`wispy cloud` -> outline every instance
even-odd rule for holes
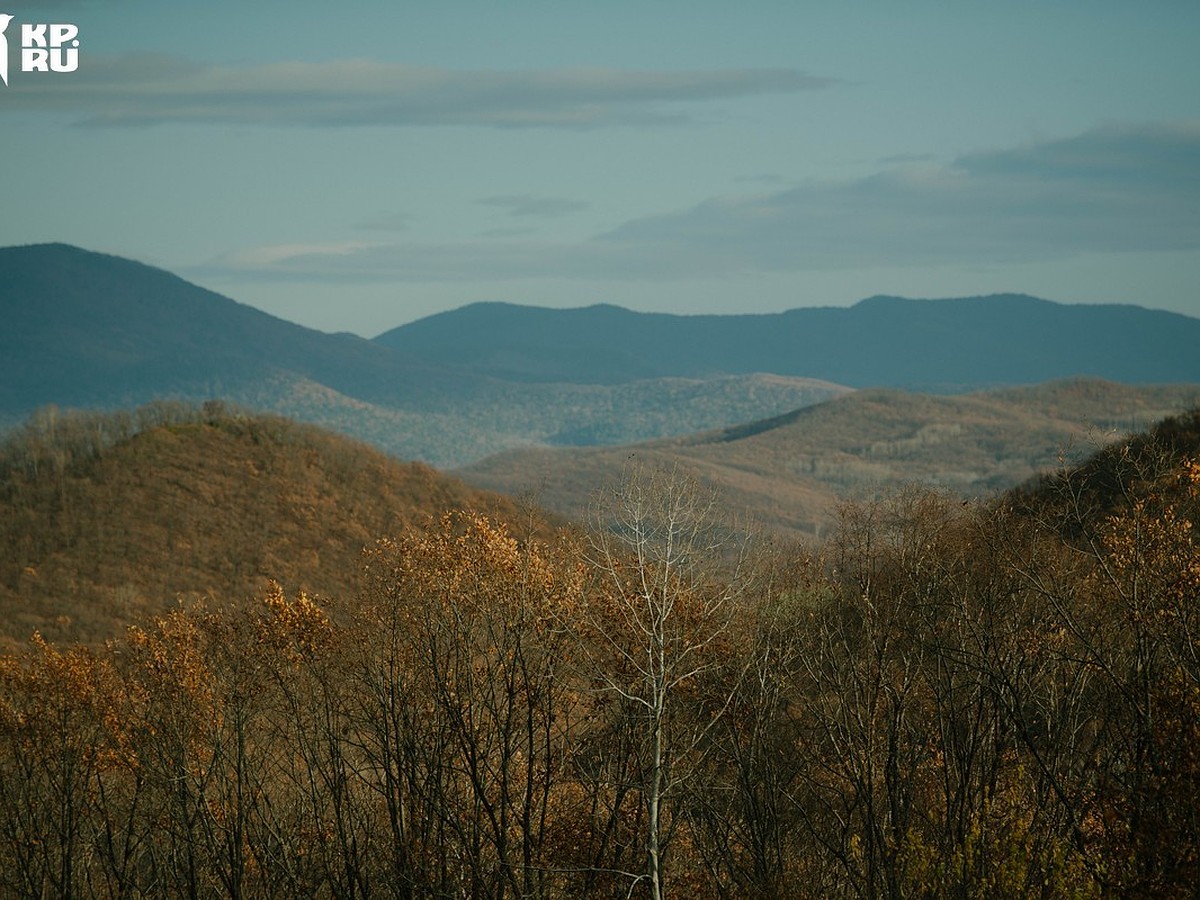
[[[1100,128],[1071,138],[961,157],[949,165],[899,165],[858,180],[812,183],[773,193],[713,198],[688,210],[630,221],[611,231],[583,242],[487,241],[435,244],[401,243],[270,248],[230,255],[214,262],[211,270],[238,277],[442,281],[552,277],[588,279],[673,279],[885,265],[945,265],[1061,259],[1081,253],[1200,250],[1200,123]]]
[[[881,158],[877,162],[881,165],[889,165],[911,163],[923,163],[935,161],[936,157],[932,154],[925,154],[906,153],[902,154],[897,154]]]
[[[7,107],[76,113],[80,125],[116,127],[181,122],[324,127],[469,125],[514,128],[555,127],[585,128],[685,121],[689,117],[682,104],[732,97],[822,89],[839,82],[793,69],[740,69],[688,71],[636,71],[600,68],[554,69],[522,71],[466,71],[388,63],[364,59],[323,62],[285,62],[243,67],[202,64],[164,55],[142,54],[115,57],[91,56],[70,79],[17,78],[4,100]]]
[[[590,205],[585,202],[571,199],[521,194],[496,196],[480,199],[478,203],[503,209],[513,216],[554,217],[566,215],[586,209]]]
[[[781,175],[770,173],[738,176],[733,180],[740,183],[755,183],[765,185],[779,185],[786,184],[788,180]]]
[[[1069,138],[1012,149],[966,155],[947,165],[916,164],[891,167],[859,180],[811,183],[785,191],[754,196],[712,199],[687,211],[631,221],[600,238],[613,243],[688,246],[699,252],[717,250],[740,259],[749,268],[778,270],[884,264],[1023,261],[1059,258],[1083,252],[1200,249],[1200,123],[1102,128]]]
[[[538,228],[526,227],[505,227],[503,228],[497,228],[487,229],[478,233],[477,237],[492,238],[512,238],[535,234],[538,232]]]
[[[230,255],[227,260],[231,265],[251,270],[269,270],[276,267],[286,266],[294,260],[313,257],[317,257],[325,259],[350,258],[383,246],[364,242],[336,242],[321,244],[285,244],[261,246],[238,251]]]
[[[340,241],[325,245],[272,245],[231,252],[186,273],[196,276],[234,278],[247,280],[357,282],[389,281],[442,282],[536,278],[542,277],[607,280],[675,278],[694,262],[677,251],[675,259],[663,259],[660,249],[635,247],[600,241],[586,241],[574,244],[508,239],[499,234],[478,240],[450,243],[408,242],[351,245]],[[721,267],[718,260],[709,260],[697,274],[717,274]]]
[[[411,223],[411,216],[404,213],[383,213],[356,224],[355,228],[362,230],[398,232],[408,230]]]

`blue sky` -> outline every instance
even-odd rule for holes
[[[0,245],[62,241],[151,263],[286,319],[326,330],[373,334],[431,313],[484,299],[569,307],[601,302],[677,313],[766,312],[811,305],[845,305],[878,292],[928,298],[1019,291],[1066,302],[1128,302],[1200,316],[1200,9],[1195,2],[823,3],[787,2],[476,2],[184,4],[114,0],[0,2],[9,15],[10,85],[0,87]],[[20,23],[68,22],[79,26],[79,70],[71,73],[21,73],[19,67]]]

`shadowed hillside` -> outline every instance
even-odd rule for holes
[[[9,413],[30,412],[41,405],[129,405],[168,395],[227,397],[279,373],[305,377],[362,401],[427,408],[448,395],[470,394],[480,380],[405,361],[400,355],[350,334],[330,335],[292,324],[187,282],[161,269],[61,244],[0,248],[0,407]]]
[[[1077,466],[1039,474],[1011,492],[1010,499],[1016,509],[1047,522],[1058,523],[1068,537],[1075,536],[1074,526],[1081,521],[1100,521],[1106,517],[1125,513],[1135,500],[1145,501],[1151,484],[1157,490],[1156,501],[1172,501],[1188,491],[1189,485],[1168,475],[1179,471],[1190,461],[1200,462],[1200,406],[1182,414],[1165,418],[1148,429],[1127,436],[1102,448]]]
[[[210,405],[207,412],[175,404],[161,404],[130,414],[109,415],[40,413],[0,448],[0,639],[24,641],[35,628],[51,639],[96,640],[117,635],[127,623],[170,606],[178,597],[210,596],[229,601],[261,588],[267,577],[319,594],[348,594],[361,570],[360,551],[380,537],[450,508],[472,505],[511,519],[515,507],[505,499],[486,495],[423,465],[399,463],[358,442],[277,417],[234,415]]]

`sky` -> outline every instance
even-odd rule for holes
[[[765,313],[806,306],[845,306],[874,294],[945,298],[1017,291],[1069,303],[1127,303],[1200,315],[1200,2],[841,2],[689,0],[512,0],[317,4],[307,0],[187,3],[129,0],[0,1],[7,15],[8,85],[0,84],[0,246],[58,241],[146,262],[282,318],[319,329],[371,336],[430,314],[483,300],[572,308],[598,303],[672,313]],[[77,26],[76,71],[22,72],[22,23]]]

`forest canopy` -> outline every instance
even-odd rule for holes
[[[633,469],[601,499],[592,528],[551,530],[463,508],[374,543],[352,593],[321,598],[271,585],[242,601],[196,602],[147,619],[104,647],[47,643],[41,636],[0,660],[0,893],[25,896],[469,897],[1192,896],[1200,873],[1200,552],[1200,413],[1190,413],[1098,455],[1083,466],[987,502],[969,502],[917,488],[841,508],[838,529],[821,547],[781,549],[729,527],[716,501],[680,471]]]

